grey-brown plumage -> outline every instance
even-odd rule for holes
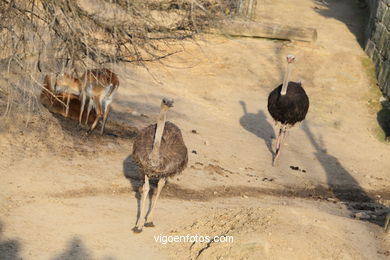
[[[153,166],[150,162],[150,158],[149,157],[153,148],[154,137],[156,130],[157,124],[151,125],[141,130],[136,139],[133,145],[133,158],[139,167],[142,175],[141,178],[144,178],[143,174],[146,174],[150,177],[168,177],[182,172],[187,165],[188,159],[188,153],[182,137],[180,129],[174,124],[168,121],[165,125],[159,153],[160,155],[160,162],[157,166]]]
[[[133,145],[133,159],[138,164],[140,171],[140,176],[144,181],[141,192],[141,198],[140,215],[136,225],[132,230],[136,233],[140,233],[143,227],[153,227],[153,214],[156,202],[165,183],[167,178],[183,171],[187,165],[188,161],[188,153],[187,148],[184,143],[180,129],[174,124],[170,122],[166,122],[166,113],[173,105],[173,100],[163,98],[159,118],[157,123],[149,126],[141,130],[139,134],[136,138]],[[156,177],[159,179],[157,187],[157,191],[149,213],[147,216],[145,209],[146,199],[150,189],[149,180],[150,177]],[[145,223],[147,218],[149,222]]]

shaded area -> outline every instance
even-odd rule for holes
[[[91,252],[88,249],[80,238],[76,237],[74,237],[68,242],[66,247],[63,252],[59,254],[59,255],[52,258],[52,260],[89,260],[96,259],[96,257],[93,257]],[[115,258],[111,257],[105,257],[102,259],[107,260],[111,260]]]
[[[291,186],[284,186],[278,189],[274,188],[247,186],[215,186],[197,190],[186,188],[174,183],[168,183],[164,187],[164,189],[161,194],[161,197],[165,198],[195,201],[211,201],[218,198],[224,198],[241,197],[245,195],[249,197],[253,197],[260,198],[266,195],[281,197],[303,198],[308,199],[318,200],[339,201],[334,192],[327,186],[323,186],[319,185],[313,188]],[[102,195],[108,195],[112,196],[114,194],[119,195],[134,192],[133,188],[125,187],[93,188],[85,188],[77,190],[69,190],[65,192],[51,194],[52,197],[59,198],[77,198]],[[356,195],[356,189],[352,188],[344,188],[343,191],[345,200],[343,202],[359,203],[362,199],[362,197]],[[369,197],[379,196],[385,200],[390,200],[390,190],[374,190],[372,191],[366,191]]]
[[[135,162],[134,161],[131,154],[123,161],[123,172],[124,176],[128,179],[131,185],[132,192],[136,192],[135,196],[137,200],[137,217],[136,221],[137,221],[140,215],[141,197],[140,189],[141,189],[144,182],[144,181],[140,179],[139,169]],[[150,178],[150,185],[151,183],[149,194],[149,200],[151,201],[158,182],[158,178]],[[151,203],[149,203],[149,205],[146,216],[148,216],[149,213],[151,208]],[[126,189],[125,189],[124,193],[128,193],[130,191]]]
[[[336,19],[344,23],[348,28],[350,32],[354,34],[358,42],[362,48],[364,48],[367,36],[366,35],[370,13],[367,5],[364,0],[346,0],[342,1],[334,0],[317,0],[313,1],[318,5],[314,7],[315,11],[324,16],[327,17]]]
[[[84,109],[82,119],[83,126],[79,126],[79,117],[81,110],[81,102],[78,96],[70,95],[69,110],[68,116],[66,118],[65,107],[66,100],[60,95],[55,95],[52,90],[50,77],[46,75],[44,80],[43,87],[40,94],[40,103],[51,112],[62,128],[63,132],[67,134],[76,136],[78,140],[82,139],[79,137],[86,137],[86,131],[92,124],[96,118],[96,112],[93,107],[91,111],[88,119],[87,126],[85,122],[87,114],[87,108]],[[113,137],[129,138],[133,137],[137,131],[137,129],[124,123],[118,122],[118,120],[110,120],[109,118],[128,118],[129,114],[114,111],[111,107],[107,122],[104,133],[102,137],[112,136]],[[97,136],[98,130],[97,129],[92,134]],[[88,102],[92,102],[91,100],[87,100],[86,108],[88,106]],[[102,122],[99,122],[100,125]]]
[[[10,240],[3,240],[2,235],[3,237],[4,228],[4,224],[0,222],[0,259],[13,260],[18,260],[23,259],[19,255],[19,254],[21,250],[21,243],[18,241],[14,239]]]
[[[86,260],[93,259],[84,244],[80,239],[76,237],[69,241],[67,246],[63,253],[51,259],[56,260]]]
[[[259,110],[257,114],[252,113],[248,113],[245,101],[238,101],[242,107],[244,115],[240,119],[240,123],[243,128],[249,132],[253,133],[253,134],[262,139],[263,139],[268,149],[272,155],[274,154],[272,148],[272,140],[275,136],[274,130],[272,126],[268,121],[263,111]]]
[[[367,216],[365,220],[379,225],[384,226],[384,222],[386,213],[389,209],[385,206],[377,202],[360,186],[358,182],[342,165],[337,158],[327,153],[326,149],[322,143],[321,138],[319,142],[317,142],[315,137],[309,127],[307,122],[305,120],[302,124],[302,128],[307,135],[311,143],[316,150],[315,155],[318,160],[325,171],[330,192],[332,192],[337,199],[346,203],[347,208],[348,208],[354,217],[357,212],[369,212],[371,216]]]
[[[382,102],[382,108],[377,114],[377,119],[378,123],[383,131],[385,136],[385,139],[386,141],[390,141],[390,102],[388,101],[386,102]]]

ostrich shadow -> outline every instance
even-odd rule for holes
[[[327,153],[326,147],[322,144],[321,136],[319,141],[317,142],[315,137],[309,127],[307,122],[305,120],[302,124],[302,128],[308,137],[312,145],[315,149],[315,156],[320,163],[326,174],[328,185],[330,190],[337,199],[344,202],[351,214],[363,211],[368,211],[377,217],[374,219],[372,218],[365,220],[383,227],[385,223],[386,214],[390,209],[371,198],[365,190],[360,186],[358,182],[342,165],[337,158]]]
[[[124,176],[128,179],[131,185],[133,191],[136,192],[135,196],[137,200],[137,212],[136,223],[140,216],[141,196],[140,189],[142,188],[144,181],[140,179],[139,167],[137,165],[134,161],[131,154],[123,161],[123,172]],[[156,187],[158,182],[158,179],[152,178],[150,178],[150,184],[149,199],[151,202]],[[145,217],[147,217],[148,216],[151,209],[151,203],[149,203],[149,206]]]
[[[240,119],[240,123],[243,128],[249,132],[253,133],[253,134],[262,139],[263,139],[270,153],[274,156],[274,153],[272,147],[272,141],[275,137],[273,126],[268,122],[266,117],[263,111],[259,110],[257,114],[252,113],[248,113],[245,101],[238,101],[242,107],[244,115]]]

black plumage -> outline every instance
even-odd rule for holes
[[[284,125],[292,126],[298,122],[303,121],[305,118],[309,108],[309,99],[301,83],[293,82],[289,82],[286,95],[281,95],[282,84],[276,88],[269,94],[268,101],[268,110],[274,120]]]
[[[150,163],[149,156],[153,148],[154,137],[156,130],[157,124],[153,124],[141,130],[134,142],[133,147],[133,158],[139,167],[140,167],[141,179],[144,179],[144,173],[149,177],[165,178],[182,172],[186,168],[188,161],[188,152],[183,140],[180,129],[174,124],[168,121],[167,121],[164,128],[159,153],[160,157],[158,166],[154,166]]]

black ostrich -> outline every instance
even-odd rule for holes
[[[268,101],[268,111],[276,122],[281,124],[278,137],[277,138],[275,155],[273,159],[273,165],[275,165],[277,159],[280,154],[281,145],[286,134],[287,129],[297,123],[304,120],[309,108],[309,99],[300,82],[289,82],[289,78],[292,64],[295,60],[295,55],[287,55],[287,69],[283,83],[276,88],[269,94]]]
[[[141,233],[143,226],[149,227],[153,227],[153,211],[156,205],[156,202],[165,183],[167,178],[183,171],[187,165],[188,159],[188,154],[187,149],[184,143],[180,129],[174,124],[170,122],[166,122],[166,114],[169,108],[173,107],[173,100],[163,98],[159,118],[157,124],[153,124],[141,130],[134,142],[132,155],[134,160],[140,168],[140,177],[145,180],[142,187],[141,196],[140,215],[136,225],[133,230],[136,233]],[[146,202],[149,191],[149,177],[155,177],[159,179],[157,187],[157,192],[151,206],[150,211],[147,217],[145,210]],[[148,222],[144,223],[148,217]]]

